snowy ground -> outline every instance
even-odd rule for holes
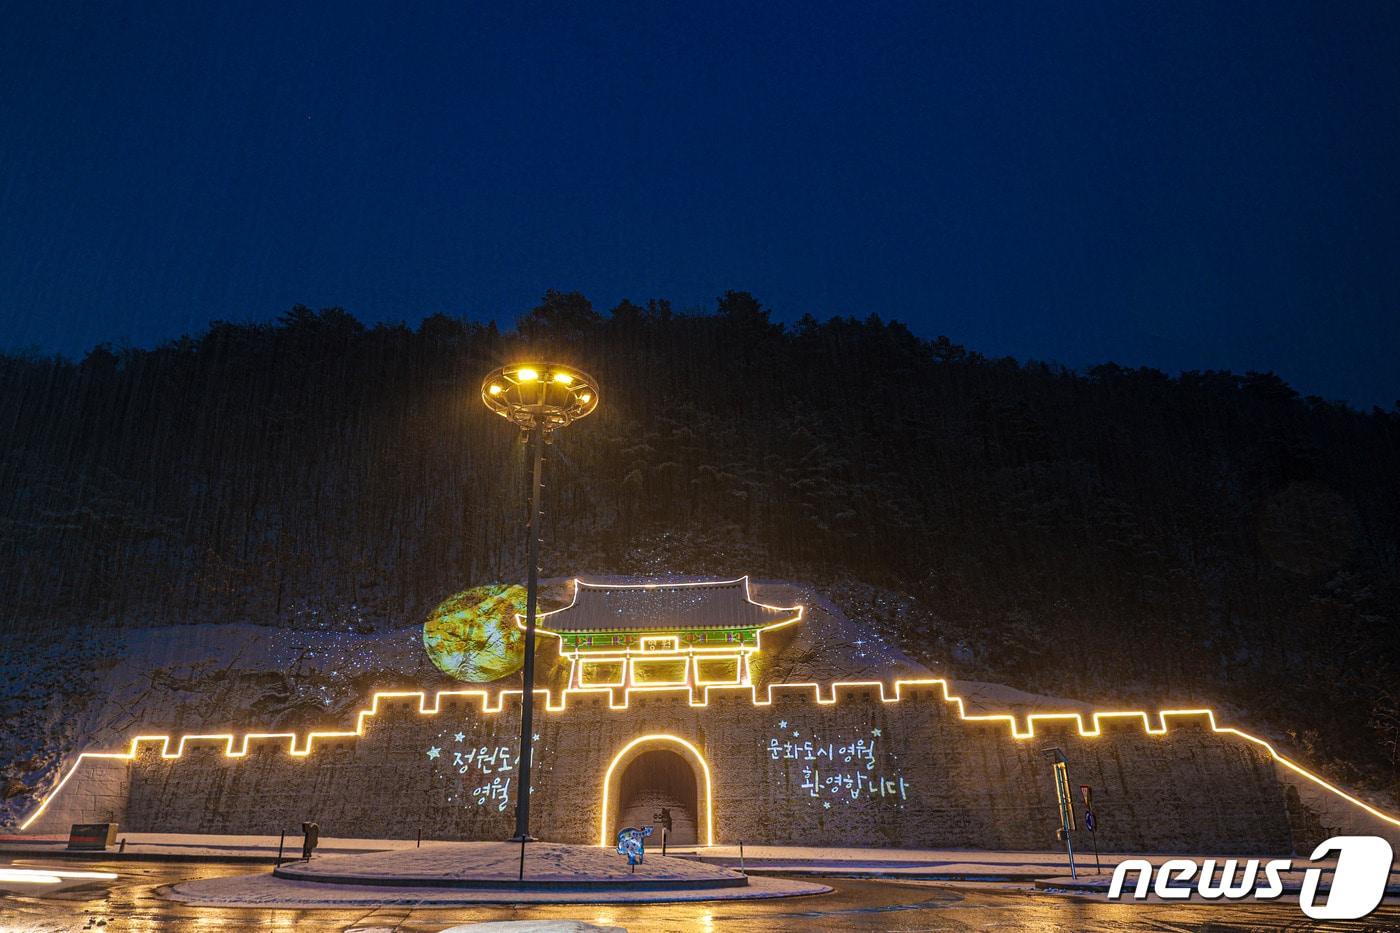
[[[283,866],[278,873],[301,880],[343,884],[364,879],[393,879],[404,884],[466,882],[515,883],[522,874],[520,845],[508,842],[450,842],[361,854],[320,857]],[[640,883],[742,885],[745,878],[740,872],[696,861],[647,853],[642,863],[633,867],[611,847],[568,845],[538,841],[524,846],[523,880],[526,884],[571,886],[619,883]]]
[[[419,887],[330,886],[316,883],[288,881],[265,874],[184,882],[170,886],[163,893],[172,900],[194,906],[267,908],[420,907],[483,905],[574,904],[649,904],[784,898],[828,893],[832,888],[817,883],[778,878],[754,877],[746,887],[671,891],[524,891],[506,886],[471,890]]]
[[[736,871],[691,860],[650,855],[633,871],[622,857],[609,848],[536,843],[525,847],[524,882],[518,881],[520,846],[509,843],[439,843],[418,848],[322,858],[282,866],[275,877],[267,872],[184,882],[171,886],[166,895],[183,903],[228,907],[337,907],[393,904],[409,906],[508,903],[640,903],[767,898],[827,893],[829,886],[782,878],[749,878]]]
[[[741,853],[738,845],[700,847],[672,847],[664,860],[652,852],[638,872],[663,874],[658,869],[672,862],[737,869],[741,864],[750,875],[776,873],[836,877],[885,877],[897,879],[1035,880],[1047,884],[1070,876],[1064,851],[994,851],[955,849],[911,849],[745,845]],[[425,871],[461,872],[469,864],[451,851],[462,845],[425,842],[420,850],[413,840],[327,838],[322,840],[311,866],[360,863],[372,870],[386,857],[409,858],[399,866],[421,864]],[[221,859],[255,856],[270,861],[277,853],[278,837],[181,834],[125,834],[128,855],[153,854]],[[594,870],[589,866],[600,865],[605,872],[626,874],[626,862],[609,847],[576,847],[587,862],[564,862],[543,852],[547,844],[537,843],[527,848],[527,870],[546,880],[552,870]],[[1215,859],[1219,866],[1228,858],[1277,857],[1276,853],[1235,853],[1102,854],[1103,880],[1120,860],[1139,857],[1157,865],[1170,858]],[[483,843],[475,845],[498,848],[482,866],[512,879],[518,871],[518,846],[507,843]],[[62,842],[56,840],[44,844],[0,842],[0,858],[62,856]],[[1077,838],[1076,858],[1082,884],[1093,884],[1094,857],[1084,838]],[[287,838],[288,855],[300,855],[299,838]],[[1392,868],[1392,886],[1400,894],[1400,865]],[[1283,878],[1296,884],[1301,872],[1285,872]],[[114,851],[105,857],[120,861]]]

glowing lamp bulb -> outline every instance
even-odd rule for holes
[[[494,396],[500,394],[503,390],[501,386],[497,384],[493,384],[489,386],[488,393]]]
[[[592,399],[591,393],[581,393],[580,398],[581,402],[586,403],[590,402]]]
[[[569,385],[573,382],[573,377],[571,374],[564,372],[556,372],[553,376],[553,381],[566,386]]]
[[[531,368],[521,368],[516,373],[516,377],[519,381],[526,382],[531,382],[538,379],[538,375],[537,371]]]

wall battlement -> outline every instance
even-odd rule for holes
[[[1400,822],[1282,755],[1267,741],[1219,722],[1210,708],[1048,713],[972,713],[944,678],[740,686],[537,689],[543,772],[536,788],[536,811],[554,813],[555,839],[595,843],[616,818],[622,761],[654,746],[680,750],[703,781],[706,799],[697,803],[715,840],[846,841],[862,833],[888,845],[1053,846],[1054,790],[1039,755],[1039,744],[1060,744],[1070,756],[1072,779],[1094,786],[1105,848],[1235,847],[1245,838],[1262,851],[1294,847],[1297,796],[1277,778],[1300,778],[1392,828]],[[347,730],[134,736],[123,751],[82,753],[21,828],[49,828],[60,819],[118,818],[134,831],[262,832],[312,809],[336,835],[410,836],[427,821],[447,838],[504,838],[508,828],[510,756],[518,733],[520,690],[378,691]],[[405,804],[385,808],[355,802],[367,786],[401,788]],[[573,786],[599,787],[585,805],[556,785],[556,768],[574,774]],[[1202,819],[1201,801],[1208,798],[1216,820]],[[655,741],[636,751],[639,731]]]

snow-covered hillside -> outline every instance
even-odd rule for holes
[[[135,734],[306,730],[350,726],[356,712],[376,689],[447,689],[461,685],[438,672],[423,649],[421,620],[406,620],[402,625],[376,632],[299,630],[244,624],[191,625],[140,629],[101,629],[46,645],[7,641],[2,668],[4,736],[0,760],[7,798],[0,808],[0,822],[13,828],[57,780],[65,764],[82,751],[117,749]],[[848,617],[830,596],[800,582],[753,581],[752,596],[763,603],[806,606],[805,620],[767,650],[754,669],[756,682],[820,682],[924,677],[940,674],[906,654],[891,623],[870,604],[872,621]],[[1071,703],[988,684],[959,686],[980,709],[1066,708]],[[540,681],[557,689],[564,684],[552,639],[542,639]],[[571,594],[570,579],[544,580],[544,609],[565,605]],[[658,582],[658,577],[589,576],[590,581],[617,583]],[[492,688],[519,686],[518,676],[493,683]],[[702,579],[672,576],[669,583]]]

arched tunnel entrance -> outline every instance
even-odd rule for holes
[[[615,754],[604,776],[599,845],[614,846],[618,829],[630,826],[640,829],[654,825],[654,817],[662,807],[669,809],[672,821],[670,841],[676,844],[714,845],[711,773],[700,749],[686,739],[668,734],[656,733],[638,737],[625,745]],[[652,844],[659,845],[661,839],[653,837]]]
[[[622,775],[618,797],[618,815],[615,825],[618,829],[630,826],[640,828],[653,825],[654,818],[662,808],[668,809],[672,820],[669,842],[676,845],[692,845],[698,842],[699,790],[691,765],[678,753],[669,749],[659,748],[644,752],[631,761]],[[661,839],[655,838],[654,843],[659,845]]]

